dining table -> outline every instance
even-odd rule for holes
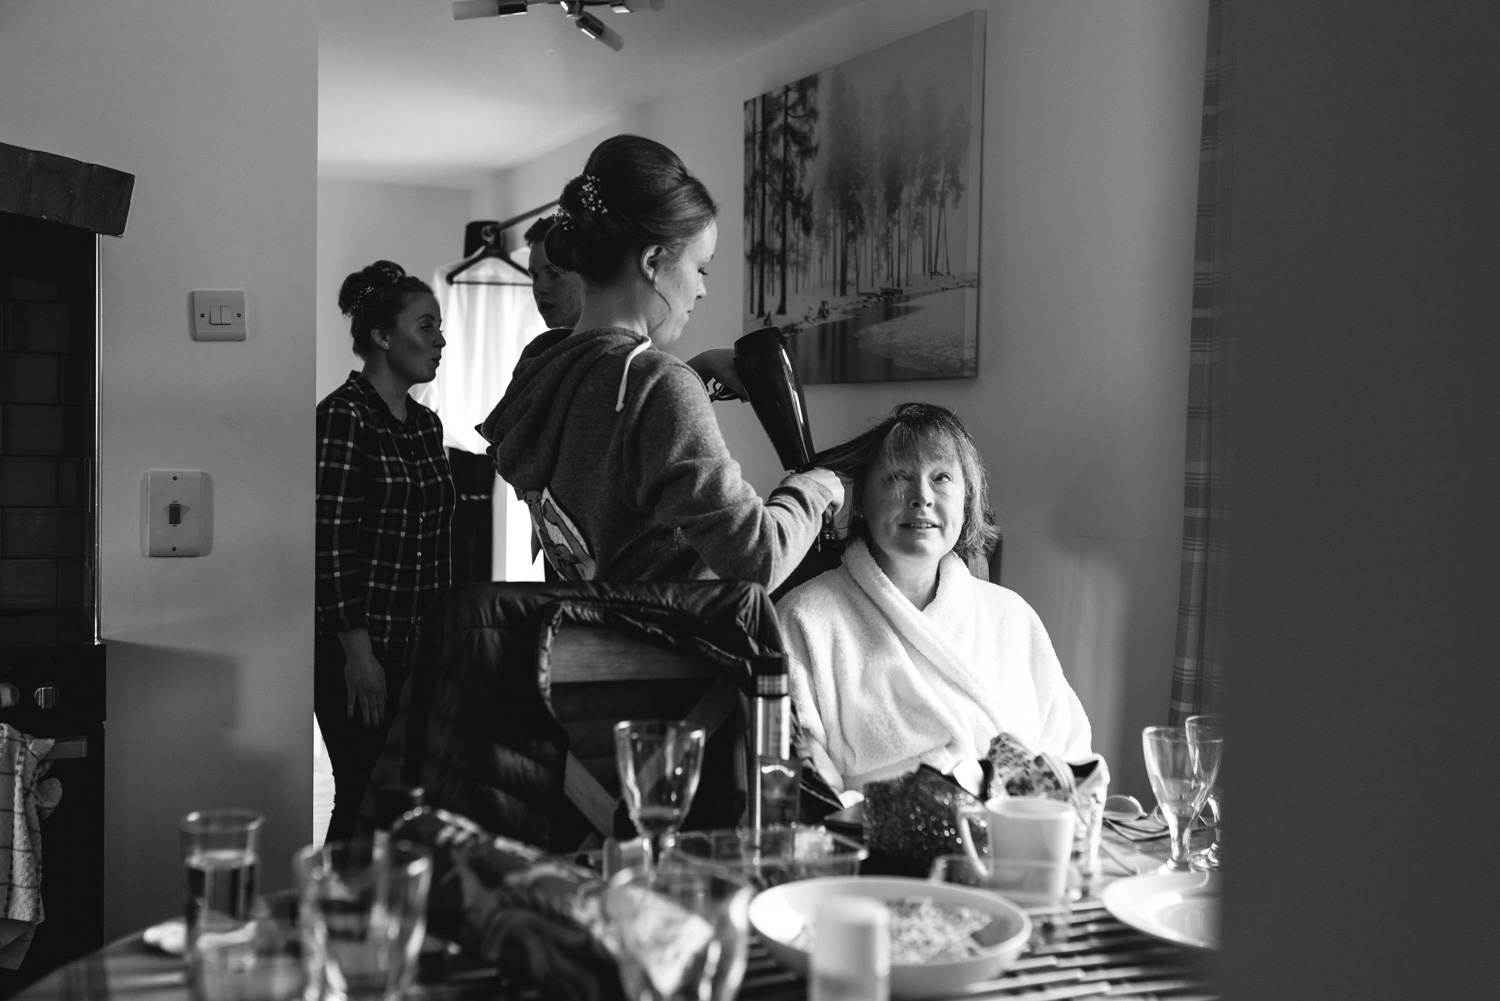
[[[1214,952],[1175,944],[1141,932],[1113,917],[1096,892],[1073,904],[1068,920],[1043,940],[1035,940],[1025,953],[995,979],[968,986],[951,1001],[1015,998],[1036,1001],[1094,998],[1189,1001],[1216,999],[1213,970]],[[191,1001],[184,961],[147,946],[140,931],[123,936],[41,978],[13,996],[21,1001]],[[746,971],[737,995],[738,1001],[804,1001],[808,995],[807,979],[775,960],[758,936],[752,932]],[[545,991],[514,988],[479,970],[417,984],[407,993],[408,1001],[538,1001],[548,996]],[[1098,891],[1121,871],[1109,859],[1166,860],[1168,839],[1131,840],[1107,825],[1103,838],[1105,864]]]

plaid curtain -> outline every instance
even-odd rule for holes
[[[1188,715],[1222,708],[1223,667],[1218,654],[1226,532],[1229,513],[1226,496],[1227,387],[1225,345],[1230,315],[1228,237],[1230,69],[1225,0],[1210,0],[1200,155],[1191,332],[1184,524],[1178,623],[1169,720],[1178,726]]]

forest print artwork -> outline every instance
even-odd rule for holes
[[[743,329],[775,326],[786,334],[803,384],[965,377],[977,375],[980,124],[982,120],[984,13],[975,12],[750,99],[744,106],[746,280]]]

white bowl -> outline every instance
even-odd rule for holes
[[[994,920],[982,933],[986,945],[979,955],[966,959],[916,964],[891,964],[890,997],[897,999],[922,999],[950,993],[975,982],[996,977],[1024,951],[1033,929],[1029,917],[1019,907],[994,894],[955,885],[909,878],[829,877],[788,883],[763,891],[750,904],[749,921],[765,942],[769,952],[783,964],[806,976],[809,968],[809,953],[792,943],[804,927],[810,924],[824,901],[836,895],[855,895],[886,901],[912,897],[927,897],[939,904],[968,906],[994,915]]]

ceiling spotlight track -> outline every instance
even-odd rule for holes
[[[454,0],[452,6],[454,19],[459,20],[525,14],[528,6],[527,0]]]
[[[623,49],[623,38],[597,17],[587,11],[588,7],[609,7],[614,13],[627,14],[641,8],[642,0],[453,0],[452,7],[454,20],[462,20],[521,14],[525,14],[530,6],[559,6],[565,16],[572,20],[582,33],[606,45],[614,51]],[[645,0],[653,10],[662,10],[666,0]]]

